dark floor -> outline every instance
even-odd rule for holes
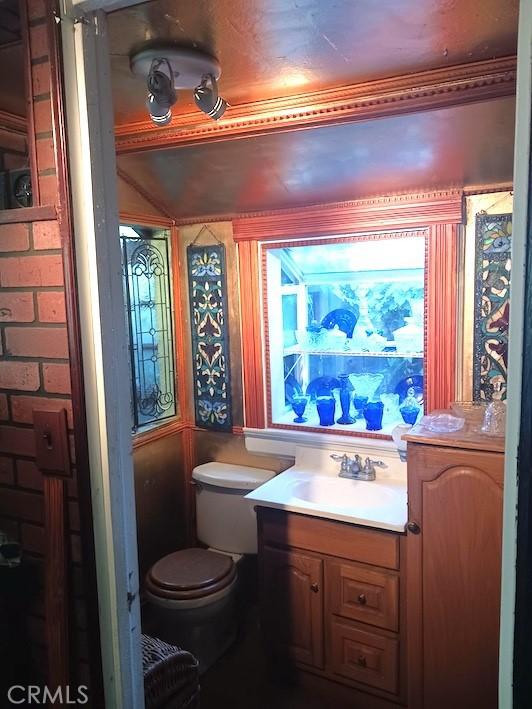
[[[275,675],[270,671],[266,656],[262,648],[257,607],[247,608],[241,621],[240,636],[233,646],[201,679],[201,709],[278,709],[327,709],[338,705],[329,703],[325,697],[317,697],[315,693],[298,686],[291,686],[275,679]]]

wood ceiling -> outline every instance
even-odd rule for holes
[[[518,0],[240,0],[238,0],[157,0],[109,15],[114,108],[117,126],[118,161],[121,172],[166,213],[181,220],[356,198],[397,192],[511,182],[514,114],[512,63],[516,48]],[[129,54],[143,42],[156,39],[169,40],[204,49],[215,55],[222,65],[221,92],[231,105],[219,124],[210,123],[192,107],[190,92],[181,92],[172,124],[164,131],[157,150],[145,150],[146,142],[162,134],[146,122],[144,83],[129,72]],[[464,75],[489,73],[489,81],[459,82],[453,67],[466,64]],[[134,190],[122,187],[122,208],[131,212],[135,207]],[[321,101],[325,107],[318,117],[307,110]],[[431,80],[437,88],[433,91],[417,91]],[[393,85],[400,86],[401,95],[388,98]],[[402,83],[380,81],[402,75]],[[334,126],[339,118],[348,122]]]

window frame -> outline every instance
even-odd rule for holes
[[[262,336],[264,371],[264,389],[265,423],[269,429],[318,433],[329,435],[352,436],[385,440],[391,440],[391,434],[358,430],[349,430],[333,427],[311,426],[303,424],[275,423],[272,416],[272,394],[271,367],[267,281],[267,256],[269,250],[298,247],[340,244],[413,237],[424,239],[424,342],[423,365],[425,393],[425,402],[427,398],[427,390],[428,384],[426,376],[427,366],[428,297],[429,249],[429,229],[421,227],[409,229],[359,232],[325,237],[308,236],[297,239],[292,238],[276,241],[259,242],[260,282],[261,301],[260,312],[262,319]]]
[[[176,404],[176,414],[172,416],[144,425],[140,429],[132,430],[132,437],[134,449],[182,430],[186,427],[186,377],[183,338],[183,312],[182,308],[179,253],[178,230],[173,220],[151,216],[128,213],[120,213],[119,226],[139,226],[156,229],[167,229],[169,233],[168,237],[169,251],[170,276],[169,283],[172,309],[173,329],[174,381]],[[133,385],[132,372],[130,378]]]

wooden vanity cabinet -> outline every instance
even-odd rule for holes
[[[503,479],[503,460],[502,440],[463,435],[459,440],[440,436],[427,437],[411,435],[408,444],[408,470],[409,530],[407,535],[408,709],[462,709],[497,709]]]
[[[404,657],[404,590],[400,570],[401,557],[404,552],[404,535],[260,507],[257,511],[259,530],[259,552],[262,630],[268,649],[278,665],[304,671],[349,687],[348,706],[352,709],[383,709],[402,705],[406,695]]]

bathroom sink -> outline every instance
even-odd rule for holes
[[[338,508],[349,508],[358,507],[366,509],[384,507],[397,499],[397,491],[389,487],[371,482],[356,481],[345,478],[332,478],[328,476],[313,475],[307,480],[295,482],[292,489],[292,496],[313,504],[321,504]]]
[[[377,481],[360,481],[338,477],[338,463],[330,459],[330,451],[309,448],[296,457],[296,465],[258,487],[246,496],[252,505],[270,507],[303,514],[395,531],[404,532],[407,519],[407,496],[406,472],[399,468],[405,464],[386,457],[386,469],[377,471]]]

